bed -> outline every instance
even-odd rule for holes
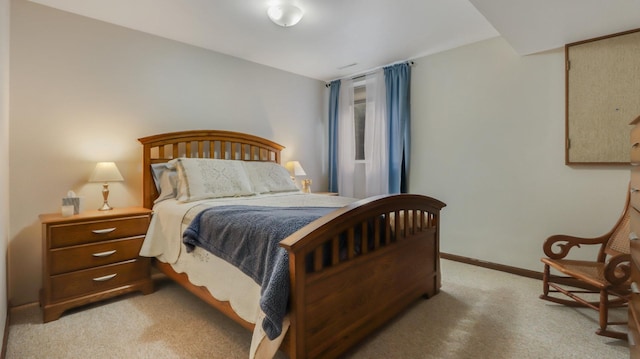
[[[226,294],[217,294],[231,289],[224,285],[205,283],[207,278],[189,272],[175,257],[198,263],[196,257],[205,258],[202,262],[223,261],[199,249],[189,252],[182,250],[178,256],[150,250],[140,254],[155,257],[154,264],[160,271],[203,300],[254,333],[251,348],[251,357],[270,357],[278,347],[291,358],[336,357],[344,353],[421,297],[428,298],[438,293],[441,283],[439,256],[439,214],[445,203],[426,196],[411,194],[387,195],[358,200],[304,193],[294,192],[252,195],[238,199],[247,203],[286,205],[287,201],[297,204],[317,204],[321,207],[333,208],[300,228],[278,243],[286,251],[289,289],[287,310],[280,335],[274,340],[266,338],[259,322],[265,313],[243,313]],[[171,216],[167,213],[179,213],[182,231],[197,211],[196,206],[210,207],[197,200],[189,203],[166,201],[154,204],[162,192],[154,179],[154,167],[184,158],[249,163],[280,163],[283,146],[269,140],[252,135],[228,131],[197,130],[154,135],[138,139],[143,146],[143,205],[154,210],[150,233],[154,227],[158,233],[169,225],[161,223]],[[248,284],[242,298],[260,295],[260,289]],[[213,205],[237,204],[234,198],[213,198]],[[222,276],[224,280],[243,277],[236,269],[227,268],[231,274]]]

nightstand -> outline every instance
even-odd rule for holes
[[[338,196],[338,193],[336,192],[311,192],[314,194],[324,195],[331,196]]]
[[[153,293],[153,284],[150,274],[150,258],[140,257],[138,255],[149,225],[152,211],[144,208],[118,208],[107,211],[90,211],[64,218],[58,213],[41,215],[43,246],[43,287],[40,294],[40,302],[43,312],[43,323],[58,319],[65,310],[135,291],[140,291],[145,294]]]

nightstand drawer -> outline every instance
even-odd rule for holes
[[[137,236],[139,237],[128,238],[96,243],[92,244],[75,246],[56,249],[50,251],[49,269],[50,275],[55,275],[77,270],[100,266],[137,258],[145,236]]]
[[[88,243],[126,237],[131,237],[145,234],[149,224],[149,216],[140,216],[121,219],[105,220],[90,222],[50,226],[50,248],[55,248],[72,245]]]
[[[51,288],[51,299],[56,301],[81,295],[85,295],[129,284],[138,280],[149,279],[149,260],[145,257],[120,263],[108,265],[90,269],[60,275],[52,276],[50,280]]]

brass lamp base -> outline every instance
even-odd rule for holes
[[[108,183],[104,183],[103,185],[103,189],[102,191],[104,202],[101,208],[97,209],[100,211],[104,211],[111,210],[114,209],[108,203],[108,196],[109,194]]]
[[[312,180],[310,179],[305,179],[301,181],[302,187],[302,192],[307,193],[311,193],[311,186]]]
[[[102,211],[111,210],[114,208],[112,207],[106,202],[105,201],[102,207],[97,210]]]

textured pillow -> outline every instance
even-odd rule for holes
[[[178,175],[178,190],[177,197],[178,201],[187,202],[210,198],[241,196],[252,195],[253,193],[251,186],[244,167],[241,161],[211,159],[189,158],[180,158],[170,161],[175,164]]]
[[[245,162],[244,164],[250,181],[253,187],[254,192],[259,193],[282,192],[286,192],[299,191],[299,189],[291,178],[290,174],[285,168],[278,164],[273,162]]]
[[[162,172],[160,176],[159,185],[160,189],[158,198],[153,203],[158,203],[165,200],[169,199],[176,198],[178,189],[178,175],[175,169],[172,170],[167,168]]]

